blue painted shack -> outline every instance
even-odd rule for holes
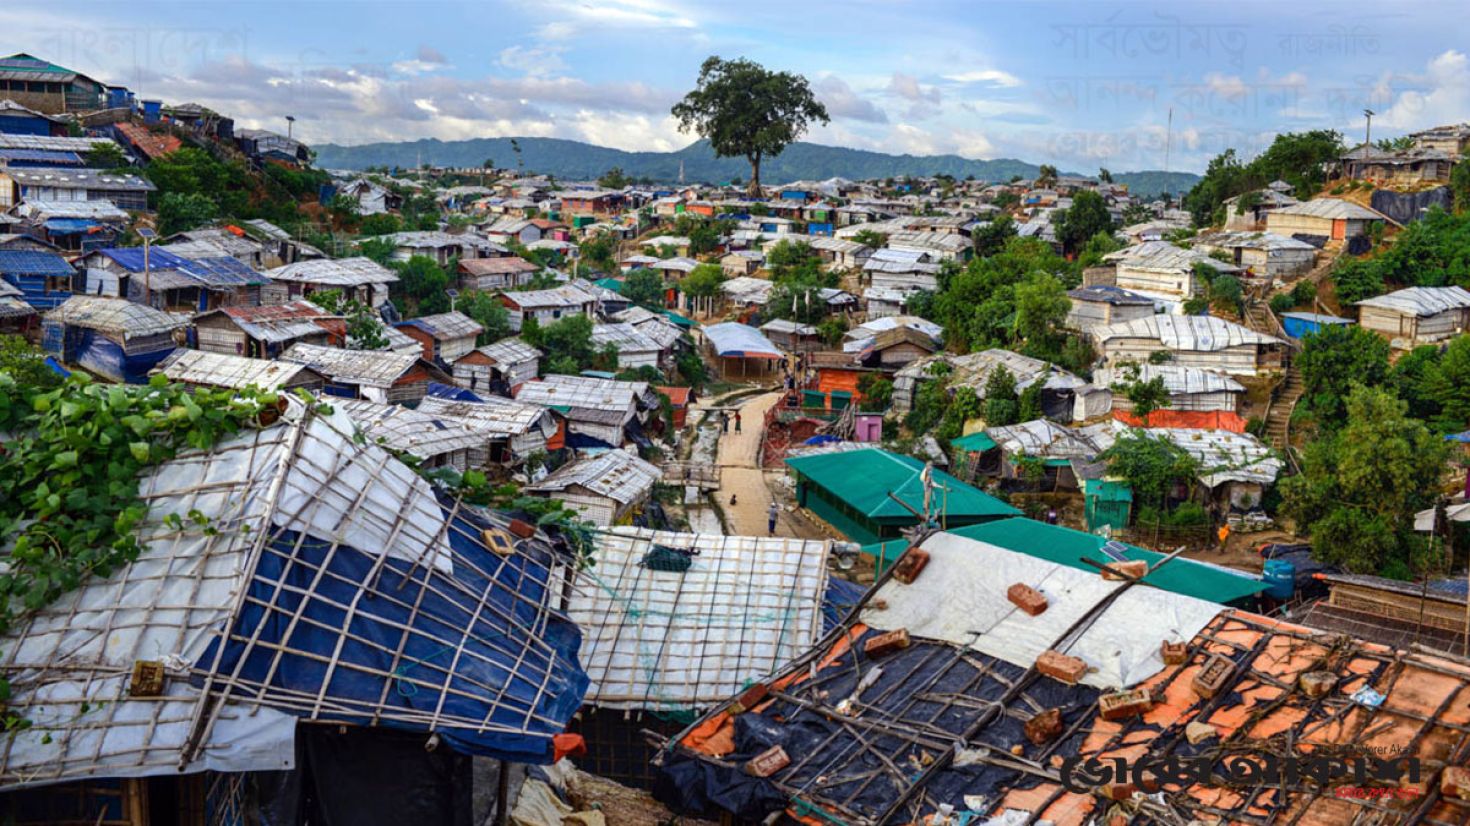
[[[19,135],[42,136],[63,136],[68,133],[66,125],[57,118],[34,110],[8,99],[0,99],[0,133]]]
[[[114,381],[133,384],[145,384],[153,368],[176,349],[175,334],[185,326],[185,319],[121,298],[77,295],[44,315],[42,329],[43,349],[66,365],[80,368]]]
[[[1287,312],[1280,315],[1282,326],[1286,334],[1294,339],[1301,339],[1310,334],[1319,332],[1327,326],[1342,325],[1349,325],[1354,322],[1350,319],[1331,315],[1308,312]]]
[[[230,304],[259,304],[260,287],[270,280],[235,259],[221,256],[201,260],[183,257],[162,248],[114,247],[93,251],[79,260],[86,274],[86,294],[120,296],[135,301],[146,302],[156,307],[181,311],[203,311]]]
[[[19,290],[21,298],[33,308],[44,310],[58,306],[72,296],[75,282],[76,270],[61,256],[55,253],[28,249],[2,249],[0,253],[0,279]]]

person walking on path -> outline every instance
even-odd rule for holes
[[[779,511],[778,506],[775,501],[772,501],[768,509],[768,535],[774,535],[776,527]]]
[[[1230,535],[1231,530],[1228,523],[1222,523],[1217,533],[1219,541],[1219,546],[1218,550],[1222,555],[1226,550],[1227,541]]]
[[[741,430],[741,414],[739,410],[737,410],[734,415],[735,427],[735,432],[740,434]]]
[[[720,418],[722,433],[728,433],[729,429],[729,419],[727,411],[721,411]]]

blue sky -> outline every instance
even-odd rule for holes
[[[1079,171],[1163,168],[1167,146],[1169,168],[1196,171],[1227,146],[1249,157],[1282,131],[1327,127],[1361,140],[1364,106],[1373,108],[1375,138],[1470,118],[1470,17],[1463,2],[1157,2],[933,2],[688,2],[684,0],[592,0],[588,2],[292,2],[89,3],[4,0],[0,7],[0,51],[26,51],[169,102],[201,102],[252,126],[284,128],[284,115],[295,115],[297,133],[307,141],[338,142],[528,135],[564,137],[628,149],[673,150],[689,142],[668,116],[669,106],[691,86],[704,57],[743,57],[806,75],[834,118],[808,136],[815,142],[914,154],[952,152],[975,158],[1016,157]]]

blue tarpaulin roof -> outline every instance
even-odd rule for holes
[[[270,283],[267,277],[253,270],[238,259],[227,256],[188,259],[188,271],[209,286],[231,287],[235,286],[260,285]]]
[[[45,221],[45,228],[52,234],[74,234],[90,232],[94,227],[99,226],[99,222],[91,219],[79,218],[52,218]]]
[[[143,272],[145,268],[145,247],[111,247],[95,251],[111,259],[120,266],[132,272]],[[150,250],[147,257],[147,266],[153,270],[177,269],[187,271],[192,270],[191,261],[166,250],[154,247]]]
[[[69,276],[75,274],[75,269],[62,257],[54,253],[34,250],[0,250],[0,274],[13,275]]]
[[[81,158],[77,153],[71,152],[48,150],[10,149],[0,149],[0,160],[12,162],[25,162],[72,165],[81,163]]]
[[[437,382],[430,382],[427,387],[426,396],[456,401],[483,402],[484,400],[477,394],[467,389]]]

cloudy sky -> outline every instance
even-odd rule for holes
[[[251,126],[283,129],[285,115],[295,115],[297,134],[310,142],[358,143],[428,137],[555,136],[628,149],[672,150],[690,142],[668,116],[669,107],[691,86],[704,57],[743,57],[806,75],[833,117],[808,138],[821,143],[913,154],[951,152],[974,158],[1015,157],[1074,170],[1164,168],[1167,142],[1169,168],[1196,171],[1226,146],[1250,156],[1278,132],[1328,126],[1361,140],[1365,106],[1375,110],[1374,137],[1470,119],[1470,25],[1462,0],[1162,2],[923,2],[848,0],[841,2],[642,0],[508,0],[496,3],[203,0],[181,3],[0,0],[0,52],[26,51],[167,102],[201,102]]]

